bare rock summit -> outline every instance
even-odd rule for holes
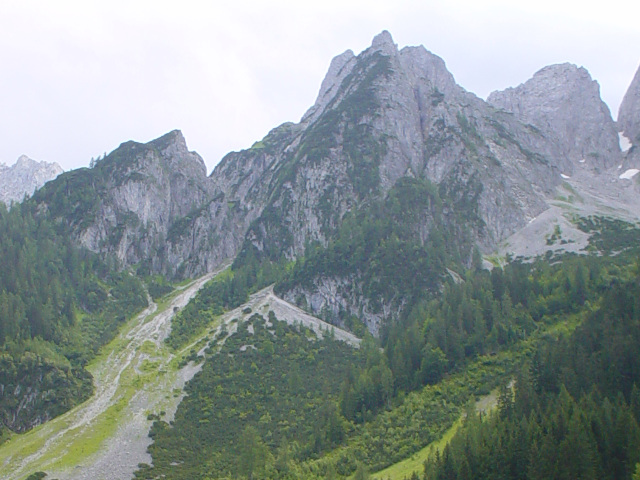
[[[599,85],[583,67],[565,63],[541,68],[531,79],[517,87],[493,93],[488,97],[488,102],[495,107],[514,114],[517,118],[539,130],[552,144],[550,154],[555,165],[567,175],[571,175],[578,165],[583,164],[598,170],[605,170],[617,165],[622,161],[617,131],[608,107],[601,99]]]
[[[30,196],[47,182],[56,178],[63,170],[57,163],[41,162],[36,161],[23,154],[18,159],[15,164],[10,167],[0,163],[0,201],[9,206],[12,202],[21,202],[25,196]]]

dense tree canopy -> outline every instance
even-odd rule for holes
[[[24,430],[63,412],[84,399],[92,392],[91,376],[83,367],[96,353],[99,347],[111,339],[128,316],[148,303],[140,281],[131,275],[110,268],[96,256],[73,246],[69,235],[61,225],[51,222],[46,213],[37,213],[35,206],[27,201],[8,210],[0,202],[0,323],[0,422],[15,430]],[[29,399],[24,396],[30,391],[35,394]]]

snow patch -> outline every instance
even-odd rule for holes
[[[640,170],[635,168],[633,169],[629,169],[627,170],[618,177],[621,179],[631,179],[637,174],[640,172]]]
[[[560,174],[563,179],[570,179],[571,177],[561,173],[562,174]]]
[[[621,131],[618,135],[619,135],[619,142],[621,151],[624,152],[628,151],[631,148],[632,144],[629,138],[624,135]]]

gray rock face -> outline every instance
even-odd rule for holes
[[[158,139],[146,144],[126,142],[90,169],[81,169],[66,173],[38,193],[35,199],[48,205],[52,212],[70,224],[77,242],[90,250],[113,256],[124,266],[146,262],[151,270],[173,275],[192,252],[189,235],[183,231],[184,219],[201,207],[211,198],[210,183],[206,176],[206,166],[198,154],[188,151],[184,138],[179,131],[173,131]],[[178,244],[185,243],[179,252],[167,248],[167,241],[172,238]],[[65,195],[67,200],[60,201]]]
[[[273,184],[274,171],[288,158],[288,153],[283,150],[300,130],[292,124],[285,124],[271,131],[267,137],[250,149],[229,154],[220,162],[207,180],[210,191],[209,199],[188,217],[181,230],[185,234],[177,241],[171,240],[168,245],[169,262],[183,267],[182,275],[195,275],[210,271],[225,261],[233,259],[241,247],[250,224],[261,215],[267,205]]]
[[[542,143],[550,150],[548,139],[509,115],[503,114],[457,85],[441,59],[421,47],[411,47],[398,51],[389,34],[385,32],[375,38],[371,47],[355,58],[348,52],[334,59],[315,106],[302,118],[302,131],[280,150],[290,152],[291,161],[274,162],[275,177],[282,178],[277,190],[273,191],[267,211],[278,213],[258,220],[250,227],[249,238],[258,251],[281,250],[291,257],[301,254],[307,241],[326,242],[346,211],[370,198],[383,197],[399,178],[407,175],[426,178],[448,191],[478,190],[478,216],[474,233],[484,250],[491,250],[495,245],[545,208],[544,194],[551,192],[560,179],[549,159],[536,152],[535,146]],[[286,179],[281,169],[292,163],[296,167],[286,169]],[[275,217],[284,219],[275,226],[270,219]]]
[[[517,87],[498,92],[493,92],[488,98],[488,102],[495,107],[514,114],[518,119],[538,129],[552,144],[549,153],[554,164],[567,175],[571,175],[580,163],[598,170],[605,170],[618,165],[621,159],[620,147],[616,129],[608,108],[605,103],[601,100],[598,83],[592,79],[586,70],[567,63],[545,67],[536,73],[531,79]]]
[[[385,304],[378,310],[373,308],[361,289],[361,284],[356,278],[350,277],[317,278],[312,288],[296,287],[284,294],[284,300],[293,303],[297,303],[329,323],[336,325],[341,323],[341,315],[345,312],[358,312],[358,317],[364,319],[370,332],[375,336],[379,334],[385,320],[398,311],[389,304]]]
[[[398,51],[389,34],[385,33],[375,38],[371,47],[355,58],[348,53],[334,59],[315,106],[303,117],[300,129],[278,146],[271,170],[269,202],[261,214],[250,225],[245,244],[267,255],[277,252],[293,258],[303,253],[307,243],[314,240],[325,246],[339,225],[345,213],[376,198],[383,198],[398,180],[407,176],[427,179],[438,187],[446,202],[443,214],[451,224],[463,214],[474,240],[486,252],[492,251],[497,244],[547,208],[546,200],[561,181],[560,172],[549,154],[555,148],[552,140],[513,115],[498,110],[457,85],[441,59],[421,47],[409,47]],[[372,313],[363,299],[357,278],[351,278],[347,287],[344,278],[318,278],[311,289],[298,287],[284,295],[290,300],[298,299],[315,313],[336,317],[338,310],[361,316],[375,333],[384,314]],[[433,220],[426,215],[418,227],[424,241],[428,236]],[[384,313],[390,305],[382,305]]]
[[[57,177],[64,170],[56,163],[40,162],[33,160],[23,154],[12,167],[8,167],[4,164],[0,164],[0,201],[9,206],[12,202],[21,202],[26,195],[30,196],[47,182]]]
[[[305,114],[302,118],[302,123],[311,123],[318,118],[320,114],[324,111],[336,94],[341,83],[350,72],[355,64],[355,55],[350,49],[341,54],[333,58],[328,71],[323,81],[317,98],[315,103]]]
[[[625,152],[622,170],[633,168],[640,169],[640,67],[634,77],[624,97],[619,109],[617,125],[623,140],[630,148]]]
[[[600,98],[598,85],[584,69],[568,64],[545,67],[521,86],[492,94],[486,102],[458,86],[442,59],[420,46],[398,49],[388,31],[374,38],[371,47],[356,56],[349,50],[333,59],[315,102],[298,124],[283,124],[249,149],[228,154],[207,178],[201,157],[189,151],[179,131],[144,145],[128,142],[95,166],[98,175],[83,180],[83,184],[108,179],[92,194],[99,199],[80,220],[72,220],[78,241],[95,251],[113,254],[125,265],[144,263],[153,271],[184,277],[203,273],[250,249],[270,259],[299,257],[312,241],[326,246],[338,230],[346,213],[384,198],[399,180],[409,176],[430,182],[443,200],[440,223],[462,231],[484,252],[494,251],[501,241],[521,229],[549,207],[547,201],[556,195],[556,189],[572,172],[595,176],[615,170],[622,161],[617,132],[608,109]],[[322,309],[335,317],[340,311],[362,316],[374,333],[391,305],[383,305],[374,314],[363,297],[358,278],[333,277],[314,278],[309,287],[296,287],[284,296],[300,300],[318,315]],[[434,211],[424,211],[414,229],[425,243],[435,223]],[[630,105],[622,117],[635,118]],[[394,299],[396,309],[403,299]]]
[[[618,118],[618,125],[619,129],[632,144],[637,146],[640,145],[640,67],[636,73],[624,97],[619,109]]]

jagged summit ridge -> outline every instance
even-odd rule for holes
[[[517,87],[491,93],[486,101],[495,107],[513,113],[522,121],[540,130],[553,144],[550,153],[554,162],[563,172],[570,175],[579,164],[586,164],[591,167],[603,170],[617,166],[620,162],[621,156],[617,132],[608,107],[601,99],[598,82],[593,80],[586,69],[569,63],[546,66],[535,73],[532,78]]]
[[[57,177],[63,170],[57,163],[41,162],[32,159],[25,155],[21,155],[13,166],[7,166],[0,163],[0,201],[8,205],[12,202],[21,202],[26,195],[32,195],[37,189],[41,187],[47,182]]]
[[[324,110],[335,96],[342,82],[350,72],[354,62],[355,56],[352,50],[348,50],[333,58],[327,73],[321,85],[320,90],[315,103],[304,115],[301,121],[303,123],[309,123],[315,120]]]
[[[176,130],[146,144],[127,142],[99,163],[104,170],[110,163],[119,168],[97,215],[79,235],[93,251],[116,251],[124,265],[149,259],[153,270],[185,277],[212,270],[224,260],[234,257],[241,248],[253,248],[260,255],[283,255],[291,260],[302,254],[310,241],[326,246],[339,227],[346,213],[385,197],[399,180],[409,177],[430,182],[445,200],[445,222],[454,223],[464,206],[469,236],[485,252],[493,251],[499,243],[548,208],[565,176],[587,165],[596,171],[619,165],[620,157],[617,135],[609,111],[600,98],[599,87],[585,69],[569,64],[546,66],[521,86],[492,94],[486,102],[458,85],[442,59],[421,46],[399,49],[386,30],[375,37],[370,47],[356,55],[349,49],[332,60],[315,102],[298,124],[288,123],[275,128],[249,149],[226,155],[208,178],[200,155],[189,151],[181,131]],[[136,228],[123,227],[124,236],[111,240],[107,232],[131,217],[133,213],[142,225],[143,242],[136,238]],[[424,216],[417,227],[427,239],[434,219]]]
[[[640,67],[639,67],[624,97],[619,109],[618,120],[618,126],[621,131],[633,145],[640,145]]]
[[[397,45],[395,44],[391,35],[387,30],[383,30],[382,32],[374,37],[370,49],[372,51],[379,51],[386,55],[393,55],[398,52]]]

